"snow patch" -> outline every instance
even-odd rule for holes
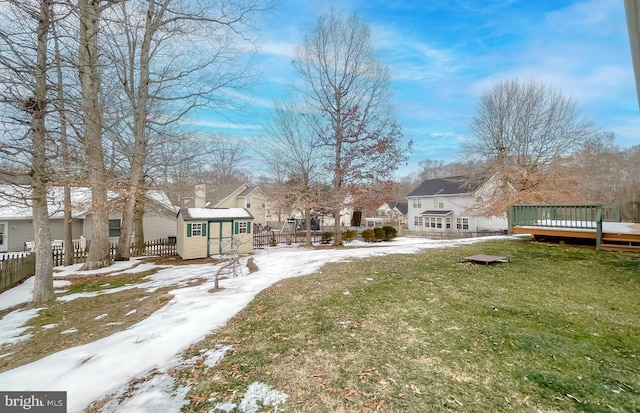
[[[31,334],[22,334],[27,330],[31,328],[30,326],[24,326],[28,320],[37,316],[38,312],[44,308],[34,308],[36,309],[22,310],[15,310],[4,316],[0,321],[0,345],[9,344],[13,344],[27,339],[31,337]]]
[[[77,328],[73,327],[73,328],[68,329],[61,332],[60,334],[70,334],[78,332]]]
[[[205,358],[204,363],[207,367],[212,368],[221,360],[223,359],[226,353],[234,347],[231,346],[219,346],[213,350],[209,350],[204,353]]]
[[[278,391],[265,383],[253,382],[247,389],[239,406],[240,410],[245,413],[256,413],[260,410],[262,406],[272,406],[277,409],[278,405],[286,403],[288,395],[283,392]],[[261,405],[257,404],[261,401]]]

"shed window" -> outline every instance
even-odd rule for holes
[[[120,236],[121,228],[121,220],[119,219],[110,219],[108,223],[109,227],[109,237],[118,237]]]
[[[206,223],[191,223],[187,224],[187,237],[198,236],[206,236]]]
[[[234,234],[250,234],[251,232],[251,222],[244,221],[242,222],[239,221],[234,223]]]

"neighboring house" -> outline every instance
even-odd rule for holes
[[[260,224],[263,226],[267,224],[267,209],[266,205],[268,197],[259,187],[250,185],[245,183],[241,185],[213,186],[202,184],[195,186],[195,197],[186,199],[181,208],[246,208],[254,218],[254,224]]]
[[[247,209],[243,208],[183,208],[178,212],[177,221],[177,252],[184,259],[205,258],[212,255],[227,254],[232,252],[235,247],[239,254],[253,253],[253,217]]]
[[[377,208],[375,216],[364,218],[367,226],[383,225],[388,224],[400,226],[405,225],[407,220],[408,207],[408,203],[392,201],[393,202],[384,202]]]
[[[27,243],[34,241],[34,233],[29,186],[0,186],[0,252],[9,251],[22,251]],[[168,197],[161,191],[148,191],[145,203],[145,211],[143,219],[143,226],[146,239],[152,239],[172,237],[176,237],[176,214],[178,209],[170,203]],[[83,237],[90,241],[92,233],[91,192],[89,188],[83,187],[71,187],[72,215],[72,239],[77,240]],[[49,190],[49,224],[52,240],[62,240],[64,236],[63,211],[63,187],[54,187]],[[110,191],[108,197],[109,221],[109,236],[115,242],[120,235],[121,221],[120,195]]]
[[[420,185],[409,193],[406,197],[408,201],[408,231],[425,232],[470,232],[507,230],[508,224],[506,216],[495,218],[484,218],[475,212],[496,188],[498,182],[495,175],[488,180],[474,184],[469,184],[469,178],[462,176],[424,180]]]

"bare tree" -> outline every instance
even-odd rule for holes
[[[316,25],[296,50],[297,59],[293,63],[301,79],[299,88],[317,115],[318,123],[314,126],[317,142],[323,144],[329,151],[327,168],[332,172],[332,180],[335,197],[333,204],[335,223],[334,245],[341,245],[340,211],[347,196],[346,190],[349,185],[365,185],[388,178],[406,158],[408,150],[402,143],[402,133],[395,119],[395,112],[390,102],[391,92],[388,67],[376,59],[370,40],[370,29],[355,14],[345,18],[332,11],[320,16]]]
[[[52,2],[44,0],[34,2],[10,1],[3,5],[1,18],[3,26],[0,30],[0,67],[2,90],[2,102],[4,109],[3,123],[5,135],[0,147],[0,154],[14,170],[29,170],[30,182],[30,189],[25,196],[31,204],[35,246],[36,262],[33,301],[37,303],[55,300],[52,275],[53,265],[51,250],[51,238],[48,217],[48,190],[47,186],[51,173],[48,160],[51,154],[47,149],[50,145],[45,120],[47,114],[48,92],[47,74],[49,65],[48,54],[48,45],[51,28]]]
[[[114,63],[115,73],[126,94],[126,105],[132,112],[132,118],[127,120],[133,138],[132,149],[128,154],[127,179],[123,189],[124,205],[120,237],[115,259],[127,260],[129,256],[133,217],[138,192],[145,190],[137,186],[144,183],[144,168],[148,154],[149,135],[153,131],[158,132],[165,126],[181,119],[196,108],[239,109],[243,103],[241,99],[230,99],[228,91],[244,88],[253,75],[248,66],[249,60],[243,60],[240,56],[252,54],[243,42],[251,44],[252,19],[262,8],[262,0],[225,0],[216,5],[179,0],[143,1],[135,0],[120,3],[111,13],[112,24],[107,26],[114,38],[109,45],[109,55]],[[197,54],[192,53],[193,47],[199,48]],[[183,49],[176,48],[176,44],[183,44]]]
[[[250,142],[243,139],[220,135],[216,135],[203,142],[203,149],[207,152],[206,162],[209,171],[213,172],[213,177],[215,182],[227,182],[234,179],[234,177],[241,177],[247,175],[246,168],[249,164],[249,159],[248,154],[250,146]]]
[[[82,95],[81,105],[84,127],[83,143],[86,159],[87,175],[92,194],[91,210],[92,214],[92,229],[90,249],[86,261],[80,270],[90,270],[105,267],[111,265],[108,224],[107,193],[107,176],[105,167],[102,134],[103,120],[102,87],[100,74],[98,41],[99,35],[100,17],[105,7],[112,5],[110,0],[78,0],[79,34],[78,63],[78,69]]]
[[[321,149],[314,143],[314,133],[299,103],[290,98],[276,101],[276,109],[272,118],[265,124],[265,133],[268,138],[262,142],[263,147],[262,154],[274,177],[283,176],[286,180],[281,187],[286,189],[285,199],[291,207],[304,211],[307,247],[312,246],[311,235],[311,208],[321,206],[320,187],[322,177],[321,168],[323,162]]]
[[[421,169],[419,173],[419,180],[442,178],[446,177],[468,175],[474,175],[476,172],[484,169],[484,165],[478,163],[471,159],[470,160],[447,163],[441,160],[423,159],[418,164]]]
[[[47,141],[46,136],[45,119],[47,103],[47,50],[50,31],[52,2],[46,0],[40,0],[38,22],[36,33],[37,41],[36,51],[35,80],[34,95],[24,103],[25,110],[31,114],[32,160],[31,176],[32,180],[32,197],[33,225],[35,237],[36,268],[34,282],[33,301],[37,303],[55,300],[55,295],[53,285],[53,262],[51,252],[51,236],[48,221],[48,211],[47,182],[50,174],[47,169],[46,148]]]
[[[495,206],[486,210],[487,214],[493,215],[504,213],[510,203],[534,202],[543,202],[558,185],[563,185],[556,178],[551,186],[544,183],[553,177],[549,166],[558,158],[573,153],[596,132],[591,122],[582,117],[574,101],[545,85],[531,81],[526,83],[515,80],[499,82],[493,89],[483,95],[477,107],[475,115],[470,125],[473,136],[464,143],[463,151],[468,159],[475,159],[487,163],[490,172],[498,172],[503,184],[495,193],[492,200],[485,200],[487,204]],[[516,191],[509,191],[506,187],[508,181]],[[572,181],[567,181],[567,185],[572,185]]]

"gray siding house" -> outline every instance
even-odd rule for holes
[[[0,189],[0,252],[10,252],[23,251],[28,243],[34,241],[34,232],[29,187],[24,186],[2,185]],[[159,191],[148,191],[145,203],[145,212],[143,220],[143,225],[146,239],[152,239],[172,237],[176,237],[176,225],[178,208],[172,205],[165,194]],[[71,191],[72,205],[72,238],[77,241],[83,238],[90,240],[92,235],[91,190],[85,187],[73,187]],[[52,187],[49,192],[49,223],[52,241],[64,239],[63,210],[63,189],[59,187]],[[110,191],[108,195],[109,223],[110,238],[115,242],[120,235],[121,223],[120,195]]]

